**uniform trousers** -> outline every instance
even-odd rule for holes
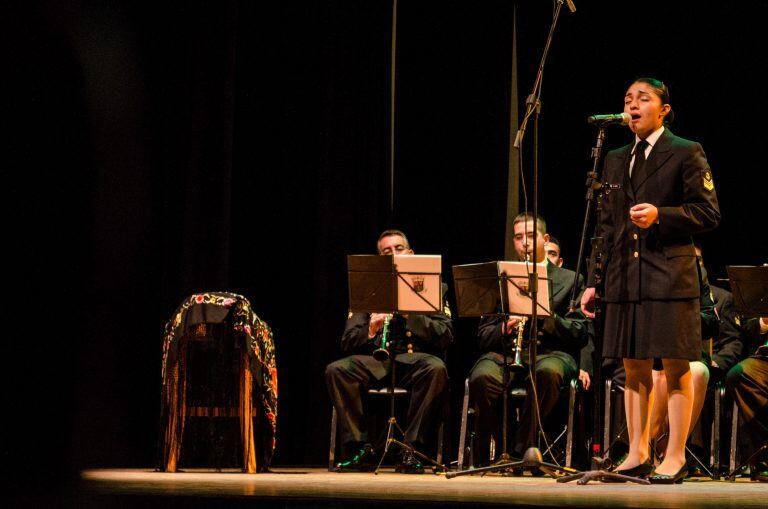
[[[726,379],[727,390],[737,404],[745,426],[748,431],[753,447],[758,448],[768,442],[768,357],[755,355],[742,361],[731,369],[728,373]]]
[[[325,374],[327,387],[337,413],[342,443],[348,448],[370,441],[365,424],[365,415],[363,405],[363,395],[370,389],[389,386],[391,361],[386,361],[381,367],[370,355],[351,355],[327,365]],[[413,358],[405,362],[395,361],[396,386],[408,389],[411,392],[404,431],[405,439],[412,444],[424,444],[428,429],[440,405],[444,403],[448,381],[447,369],[443,360],[438,357],[424,353],[413,353]],[[376,371],[386,375],[378,378],[371,369],[374,361],[377,367]]]
[[[472,369],[469,378],[470,396],[477,408],[476,419],[477,441],[482,451],[492,435],[496,437],[499,445],[500,430],[496,407],[503,390],[503,366],[493,359],[481,358]],[[535,372],[540,414],[542,423],[546,422],[557,403],[562,389],[577,376],[578,370],[576,363],[572,356],[564,352],[554,352],[537,356]],[[521,385],[524,379],[527,392],[519,427],[516,431],[513,454],[520,456],[525,449],[536,444],[537,428],[533,426],[533,394],[526,371],[512,376],[512,385]],[[487,458],[478,455],[479,461],[484,462]]]

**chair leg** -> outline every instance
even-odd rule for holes
[[[443,462],[444,438],[445,421],[444,418],[439,426],[437,434],[438,434],[437,454],[436,459],[436,463],[442,464]]]
[[[446,431],[449,426],[448,426],[450,407],[450,394],[446,391],[445,397],[442,406],[442,415],[440,424],[438,429],[437,436],[438,443],[437,446],[437,453],[436,462],[442,465],[443,463],[444,451],[446,439]]]
[[[711,449],[710,460],[715,481],[720,479],[720,428],[721,410],[722,396],[724,389],[722,383],[715,386],[714,401],[713,400],[714,407],[714,414],[711,434],[710,451]]]
[[[572,465],[573,442],[574,430],[574,419],[577,384],[577,380],[572,380],[570,384],[569,395],[569,407],[566,442],[566,458],[565,463],[566,467],[571,467]]]
[[[458,452],[457,469],[461,471],[464,467],[464,458],[466,442],[467,425],[469,405],[469,380],[467,377],[464,384],[464,392],[461,415],[461,420],[459,441]]]
[[[328,468],[329,471],[333,471],[335,466],[336,438],[337,440],[337,413],[335,407],[332,407],[332,413],[330,435],[329,457]]]
[[[739,414],[738,407],[735,401],[732,408],[731,436],[730,445],[729,473],[736,469],[737,442],[738,422]]]
[[[603,456],[607,455],[608,448],[610,444],[611,424],[611,411],[612,393],[611,395],[612,387],[612,379],[608,378],[605,383],[604,403],[603,434],[603,443],[602,452]]]

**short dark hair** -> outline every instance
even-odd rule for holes
[[[550,237],[548,242],[551,243],[555,244],[559,247],[561,247],[561,245],[558,239],[550,234]]]
[[[516,224],[533,220],[533,214],[529,212],[524,212],[519,214],[514,218],[513,223],[513,229]],[[546,221],[541,215],[537,215],[537,230],[544,234],[546,233]]]
[[[660,80],[650,77],[639,77],[632,82],[637,84],[638,82],[648,84],[654,91],[656,95],[660,98],[663,105],[666,104],[670,105],[670,110],[664,118],[664,123],[669,124],[673,122],[674,118],[674,112],[671,108],[669,87]]]
[[[401,230],[393,229],[388,229],[383,231],[378,238],[376,245],[377,253],[379,249],[379,244],[382,239],[389,236],[400,236],[404,239],[406,248],[410,249],[410,245],[407,237]]]

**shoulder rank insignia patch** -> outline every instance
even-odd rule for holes
[[[703,176],[703,185],[706,190],[711,191],[714,189],[714,184],[712,175],[710,170],[708,169],[704,171]]]
[[[444,305],[443,309],[443,313],[449,318],[453,317],[452,316],[450,308],[447,302],[445,302]]]
[[[353,312],[350,310],[349,310],[347,319],[349,319],[353,316]]]

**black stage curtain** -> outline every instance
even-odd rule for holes
[[[378,231],[393,225],[407,231],[417,252],[443,254],[446,275],[453,264],[493,260],[503,257],[509,128],[512,25],[517,5],[520,99],[525,99],[535,75],[552,12],[550,1],[399,2],[394,218],[388,218],[389,88],[391,2],[343,0],[275,2],[227,1],[84,1],[4,3],[2,17],[5,196],[2,206],[7,241],[8,332],[4,340],[3,389],[14,412],[4,412],[3,475],[32,482],[71,475],[88,466],[147,466],[153,464],[160,386],[162,325],[185,295],[201,290],[227,290],[247,295],[256,313],[273,327],[280,375],[280,405],[277,465],[323,464],[331,409],[323,383],[324,364],[336,358],[346,310],[345,254],[373,252]],[[706,7],[699,2],[657,2],[643,16],[622,2],[577,2],[577,14],[562,13],[545,72],[541,126],[541,213],[562,243],[566,266],[574,267],[583,205],[583,184],[595,133],[584,121],[589,114],[619,112],[625,87],[638,75],[659,76],[670,84],[677,117],[674,132],[703,142],[713,168],[724,218],[720,230],[702,238],[711,275],[723,276],[726,263],[753,264],[766,260],[765,242],[752,240],[765,226],[762,210],[766,186],[761,135],[747,119],[766,117],[759,64],[766,5],[758,1]],[[474,358],[474,320],[460,320],[449,360],[455,397]],[[626,130],[611,130],[605,143],[610,149],[630,140]],[[523,159],[530,183],[530,126]]]

